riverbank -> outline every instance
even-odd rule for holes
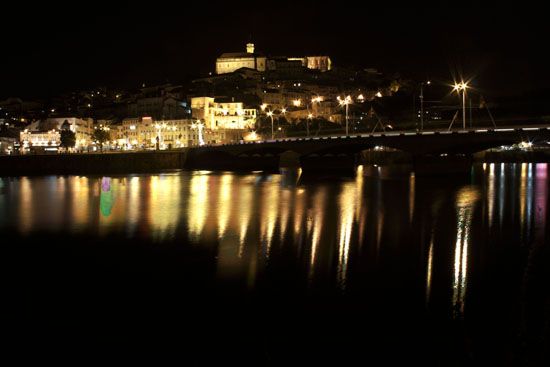
[[[156,172],[168,169],[180,169],[184,167],[187,154],[186,150],[179,151],[165,151],[112,153],[82,154],[31,155],[9,156],[0,156],[0,176],[28,175],[57,174],[91,174]]]
[[[287,152],[279,156],[274,156],[269,158],[261,157],[202,156],[198,158],[188,154],[189,150],[184,150],[108,153],[0,156],[0,176],[40,175],[51,174],[110,174],[151,173],[174,169],[201,169],[234,171],[261,170],[275,170],[279,167],[296,168],[300,167],[304,170],[315,172],[338,172],[344,170],[353,171],[356,165],[393,168],[398,167],[407,167],[421,174],[429,174],[441,172],[450,173],[449,169],[454,166],[467,173],[470,169],[464,165],[475,163],[521,163],[525,162],[536,163],[550,163],[550,150],[510,151],[485,151],[469,156],[457,157],[451,156],[414,158],[410,153],[399,151],[363,151],[355,157],[336,156],[332,157],[302,158],[297,153]],[[376,175],[381,170],[377,168]],[[418,167],[419,162],[423,167]]]

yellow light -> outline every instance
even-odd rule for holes
[[[294,106],[299,107],[301,104],[301,100],[299,99],[295,99],[294,101],[293,99],[293,104]]]
[[[273,112],[272,111],[268,111],[267,114],[267,116],[271,117],[273,114]]]
[[[376,97],[381,98],[382,96],[382,95],[380,91],[379,90],[376,94]]]
[[[282,108],[281,111],[282,114],[285,114],[286,112],[286,108]]]
[[[308,114],[308,118],[311,119],[313,118],[313,114],[309,113],[311,114]]]
[[[268,104],[262,103],[264,104],[260,105],[261,110],[264,111],[266,109],[267,105]]]

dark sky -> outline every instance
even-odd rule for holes
[[[0,59],[0,96],[49,96],[64,91],[101,85],[113,87],[134,87],[146,83],[187,80],[213,70],[216,56],[223,52],[241,51],[251,35],[259,51],[272,55],[329,54],[335,64],[377,68],[385,72],[399,72],[406,77],[421,78],[426,77],[443,82],[451,81],[454,75],[472,76],[477,87],[492,94],[515,94],[547,87],[550,83],[549,64],[550,26],[545,8],[519,3],[507,6],[502,2],[485,6],[455,1],[447,5],[386,6],[378,4],[331,1],[329,5],[311,1],[225,2],[204,0],[190,6],[185,0],[174,3],[158,1],[139,2],[89,1],[31,3],[20,1],[15,5],[2,5],[0,28],[2,36]]]

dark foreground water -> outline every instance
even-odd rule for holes
[[[476,167],[470,177],[380,179],[363,176],[360,168],[355,178],[303,177],[297,170],[280,174],[192,172],[106,177],[61,176],[0,178],[0,211],[2,304],[8,308],[1,315],[4,354],[23,364],[29,360],[80,365],[83,361],[128,363],[137,361],[155,365],[174,360],[178,365],[318,366],[395,365],[499,365],[549,365],[550,321],[550,269],[549,202],[550,164],[489,164]]]

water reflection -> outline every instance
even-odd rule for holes
[[[192,240],[198,240],[200,237],[204,227],[208,211],[209,189],[208,185],[210,177],[208,173],[200,172],[195,172],[192,176],[190,182],[190,190],[187,211],[187,217],[189,229],[189,235]]]
[[[339,204],[340,210],[339,214],[338,243],[338,260],[337,281],[341,288],[346,288],[346,280],[349,257],[352,229],[354,219],[356,192],[356,186],[351,183],[345,183],[339,198]]]
[[[261,274],[267,274],[281,264],[296,270],[303,278],[305,287],[335,286],[350,293],[357,273],[365,274],[385,268],[397,272],[391,264],[422,259],[417,276],[421,297],[429,303],[437,283],[438,266],[452,269],[452,303],[457,315],[463,315],[469,271],[469,261],[473,237],[479,242],[475,248],[501,242],[505,232],[515,244],[542,240],[547,230],[548,164],[487,164],[481,171],[482,178],[473,184],[457,185],[455,181],[433,183],[413,176],[399,180],[385,180],[364,176],[360,167],[355,178],[349,179],[301,182],[300,170],[285,170],[278,174],[253,173],[245,174],[201,172],[113,177],[25,177],[1,180],[0,207],[0,229],[14,229],[25,235],[38,231],[78,233],[83,232],[104,237],[113,234],[159,242],[173,240],[182,245],[189,243],[202,247],[213,247],[218,277],[238,277],[251,288],[256,284]],[[477,202],[483,203],[479,224],[473,227]],[[488,232],[488,236],[472,236],[473,230]],[[449,252],[448,243],[454,244]]]
[[[101,183],[100,206],[100,211],[103,216],[107,217],[111,214],[112,208],[114,204],[114,194],[111,185],[111,179],[108,177],[103,177]]]
[[[471,229],[472,221],[475,205],[479,198],[479,193],[477,189],[472,187],[467,187],[460,190],[457,195],[456,202],[457,228],[456,241],[454,253],[453,295],[452,299],[455,317],[459,317],[463,315],[467,283],[468,257],[469,246],[471,238]]]

